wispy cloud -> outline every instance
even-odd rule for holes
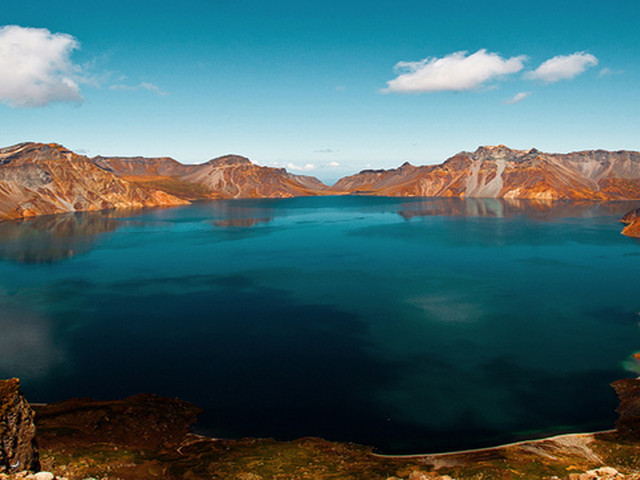
[[[43,28],[28,28],[15,25],[0,27],[0,100],[14,107],[41,107],[54,102],[70,102],[81,103],[83,99],[78,85],[82,80],[82,68],[73,63],[70,57],[73,51],[79,48],[80,44],[73,36],[63,33],[53,33]]]
[[[496,53],[488,52],[484,48],[470,55],[465,51],[456,52],[441,58],[431,57],[415,62],[398,62],[394,68],[398,76],[387,83],[387,87],[381,92],[408,93],[417,93],[447,91],[463,91],[477,89],[485,83],[503,76],[521,71],[524,67],[524,62],[527,57],[523,55],[509,58],[503,58]]]
[[[603,77],[608,76],[619,75],[624,73],[624,71],[620,70],[613,70],[609,68],[605,67],[606,68],[601,69],[599,73],[598,72],[598,77]]]
[[[297,171],[306,171],[315,170],[316,166],[312,163],[308,163],[302,166],[297,165],[293,163],[287,163],[286,166],[287,169]]]
[[[506,100],[504,103],[509,105],[513,105],[521,102],[532,94],[532,92],[520,92],[510,99]]]
[[[562,80],[567,80],[572,79],[583,72],[587,69],[598,64],[598,60],[594,55],[584,52],[577,52],[570,55],[559,55],[545,61],[535,70],[526,74],[525,77],[532,80],[540,80],[546,83],[553,83]]]
[[[323,148],[325,149],[320,149],[314,150],[314,153],[335,153],[340,151],[341,150],[336,150],[329,148]]]
[[[335,161],[331,161],[333,162],[329,162],[328,166],[333,168],[341,166],[340,165],[340,163]]]
[[[157,94],[161,96],[167,95],[167,92],[160,89],[157,85],[147,82],[143,82],[137,85],[129,85],[123,84],[113,85],[109,87],[112,90],[119,90],[132,91],[147,90]]]

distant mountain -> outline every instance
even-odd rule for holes
[[[493,147],[480,147],[474,152],[461,152],[439,165],[417,167],[407,163],[394,170],[366,170],[354,175],[342,178],[333,186],[335,190],[346,193],[367,195],[442,197],[513,198],[547,200],[571,199],[576,200],[607,200],[640,199],[640,153],[627,151],[609,152],[600,150],[578,152],[566,154],[549,154],[535,150],[513,150],[501,145]]]
[[[33,216],[78,211],[93,211],[120,208],[158,207],[180,205],[189,203],[159,189],[143,187],[127,182],[98,166],[87,157],[78,155],[57,144],[24,143],[0,149],[0,219],[15,219]]]
[[[99,166],[130,182],[149,185],[159,188],[179,197],[191,200],[198,199],[269,198],[321,195],[329,193],[329,187],[313,177],[289,174],[285,169],[257,166],[245,157],[234,155],[226,155],[198,165],[184,165],[170,158],[114,157],[96,157],[92,160]]]
[[[236,155],[223,156],[198,165],[184,165],[171,158],[119,157],[98,156],[91,159],[74,153],[57,144],[24,143],[0,150],[0,220],[66,212],[181,205],[202,199],[271,198],[303,196],[355,194],[359,195],[531,199],[549,202],[562,199],[597,201],[640,199],[640,153],[627,151],[609,152],[600,150],[548,155],[537,150],[513,150],[504,146],[480,147],[475,152],[461,152],[439,165],[415,166],[406,163],[398,168],[389,170],[367,170],[341,179],[330,188],[314,177],[290,174],[286,170],[255,165],[247,158]]]

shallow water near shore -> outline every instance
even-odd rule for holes
[[[636,204],[546,204],[521,201],[352,197],[317,197],[313,198],[219,201],[175,209],[53,216],[0,225],[0,377],[20,376],[26,396],[33,402],[50,402],[74,397],[119,398],[145,392],[186,399],[204,408],[197,430],[218,437],[264,436],[285,439],[309,436],[368,444],[388,453],[430,452],[476,447],[563,432],[612,428],[617,402],[609,383],[630,374],[623,365],[640,346],[640,241],[621,236],[619,218]]]

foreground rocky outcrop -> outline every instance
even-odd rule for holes
[[[0,149],[0,220],[17,219],[39,215],[55,214],[78,211],[95,211],[113,209],[175,206],[190,203],[164,191],[130,183],[99,167],[85,156],[78,155],[57,144],[24,143],[14,146]]]
[[[627,236],[640,238],[640,207],[627,213],[621,220],[626,226],[621,233]]]
[[[461,152],[439,165],[415,166],[406,163],[397,169],[387,170],[367,170],[340,180],[334,185],[334,189],[352,194],[398,196],[451,197],[505,198],[519,199],[556,200],[564,199],[604,201],[640,198],[640,153],[627,151],[609,152],[600,150],[558,154],[543,153],[535,149],[517,151],[501,145],[493,147],[481,147],[473,152]]]
[[[617,410],[619,417],[616,423],[616,429],[619,435],[623,438],[634,441],[640,441],[640,379],[624,379],[616,381],[612,385],[616,392],[620,400],[620,404]]]
[[[21,392],[18,378],[8,380],[0,380],[0,472],[15,472],[25,470],[39,470],[38,452],[35,440],[36,429],[34,421],[34,413]]]

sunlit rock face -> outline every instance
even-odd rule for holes
[[[627,226],[623,229],[622,233],[630,237],[635,237],[640,238],[640,208],[628,212],[621,220],[623,224],[624,222]]]
[[[482,147],[473,152],[461,152],[439,165],[416,166],[406,163],[393,170],[367,170],[341,179],[330,188],[314,177],[292,174],[283,169],[255,165],[249,159],[236,155],[223,156],[199,165],[184,165],[168,157],[95,157],[91,159],[76,154],[57,144],[24,143],[0,150],[0,220],[77,211],[173,206],[204,199],[273,198],[339,194],[400,196],[525,199],[549,202],[560,200],[577,200],[602,201],[640,199],[640,153],[623,151],[609,152],[600,150],[558,154],[543,153],[536,150],[514,150],[504,146]]]
[[[78,155],[57,144],[24,143],[0,150],[0,220],[24,218],[34,216],[79,211],[94,211],[127,208],[162,207],[187,204],[188,202],[158,189],[150,188],[130,183],[99,167],[86,157]]]
[[[527,150],[515,150],[501,146],[481,147],[474,152],[461,152],[439,165],[415,167],[407,163],[396,169],[388,170],[367,170],[340,180],[333,186],[335,190],[348,193],[395,196],[460,197],[526,199],[549,201],[566,199],[571,200],[619,200],[640,198],[640,153],[623,151],[609,152],[600,150],[558,154],[542,153],[535,149]]]
[[[38,453],[35,441],[36,428],[34,421],[34,413],[21,392],[19,380],[14,378],[9,380],[0,380],[0,473],[39,469]]]
[[[290,174],[283,169],[259,166],[254,164],[247,158],[236,155],[226,155],[198,165],[183,165],[170,158],[116,157],[94,157],[94,162],[101,167],[130,182],[150,185],[185,199],[277,198],[318,195],[330,193],[329,188],[314,177]]]

